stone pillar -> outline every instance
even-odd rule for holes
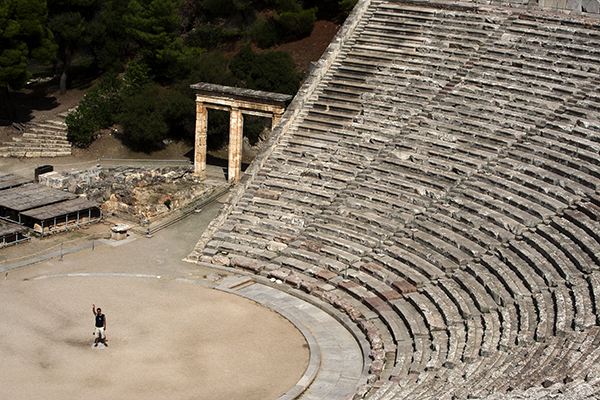
[[[229,141],[228,170],[228,180],[233,180],[237,183],[241,177],[242,144],[243,136],[243,116],[239,108],[232,107],[230,114]]]
[[[273,130],[281,118],[282,118],[283,114],[284,113],[273,113],[272,120],[272,125],[271,130]]]
[[[207,124],[208,114],[207,109],[202,102],[196,102],[196,115],[195,138],[194,163],[194,173],[201,178],[205,178],[206,170],[207,135]]]

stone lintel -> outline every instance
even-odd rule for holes
[[[206,159],[207,113],[208,108],[230,111],[229,159],[228,166],[228,179],[237,182],[241,176],[241,166],[243,123],[243,114],[255,115],[265,117],[270,117],[272,121],[272,128],[276,125],[285,111],[285,102],[290,100],[293,96],[283,94],[266,92],[218,85],[206,83],[200,83],[189,86],[196,92],[196,119],[194,171],[200,177],[205,177]]]
[[[237,100],[244,99],[252,99],[258,102],[265,102],[283,103],[291,99],[293,96],[284,94],[267,92],[249,89],[225,86],[201,82],[196,84],[190,85],[192,89],[196,90],[197,94],[202,95],[204,94],[213,99],[220,97],[227,99]]]

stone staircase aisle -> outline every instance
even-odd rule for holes
[[[19,135],[13,136],[11,141],[4,142],[0,147],[0,156],[7,157],[52,157],[67,156],[71,155],[71,144],[67,139],[67,126],[65,122],[66,113],[59,114],[59,119],[55,120],[47,120],[39,122],[30,122],[25,125],[25,130]]]

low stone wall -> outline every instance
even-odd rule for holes
[[[144,168],[140,167],[120,167],[110,168],[94,167],[84,171],[70,170],[60,172],[51,172],[40,176],[40,184],[75,193],[102,204],[104,210],[126,214],[136,218],[145,219],[151,219],[167,213],[171,210],[180,207],[222,183],[211,180],[205,180],[199,181],[193,174],[193,166],[179,167]]]

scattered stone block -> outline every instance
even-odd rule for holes
[[[268,277],[270,277],[284,281],[287,279],[288,275],[288,274],[283,271],[279,270],[274,270],[270,272],[269,271]]]
[[[294,274],[290,274],[286,279],[286,283],[297,288],[300,288],[302,281],[298,276]]]
[[[387,301],[394,300],[402,298],[402,294],[394,290],[390,290],[388,291],[378,291],[378,294],[387,300]]]

